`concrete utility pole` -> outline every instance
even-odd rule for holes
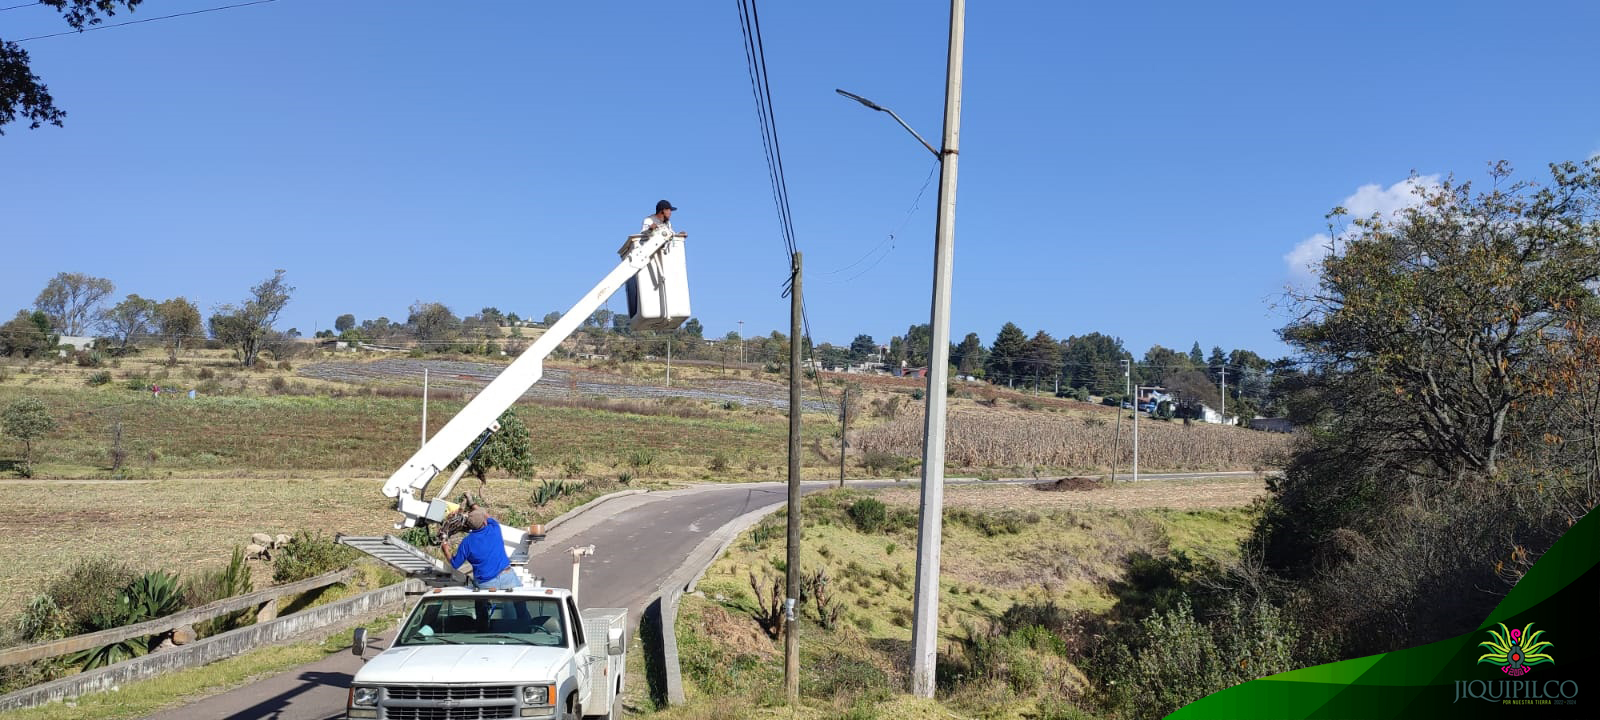
[[[428,368],[424,367],[424,383],[422,401],[421,444],[419,447],[426,445],[427,439],[427,417],[428,395],[428,385],[429,381],[428,372]]]
[[[745,338],[743,332],[743,327],[744,321],[740,320],[738,322],[739,327],[740,349],[741,354],[740,359],[741,368],[746,361],[745,358]]]
[[[1121,409],[1119,401],[1116,411],[1116,422],[1114,434],[1113,456],[1111,462],[1111,481],[1115,483],[1117,466],[1120,459],[1120,431]],[[1127,388],[1131,378],[1130,363],[1129,359],[1121,359],[1120,362],[1124,368],[1125,384],[1124,402],[1128,392]]]
[[[931,342],[925,414],[925,443],[922,471],[920,518],[913,625],[912,694],[931,699],[936,688],[936,661],[939,617],[938,610],[945,449],[950,299],[953,270],[953,251],[964,46],[964,0],[952,0],[947,61],[947,82],[943,132],[932,303]]]
[[[952,0],[947,61],[947,79],[942,150],[937,151],[892,111],[858,95],[836,89],[839,94],[892,117],[941,161],[931,310],[929,366],[927,374],[924,451],[922,461],[921,496],[913,622],[911,690],[914,695],[930,698],[934,695],[938,628],[938,607],[945,452],[946,390],[948,381],[950,292],[953,262],[953,242],[958,159],[964,40],[964,0]]]
[[[1222,423],[1226,425],[1226,365],[1220,366],[1220,373],[1219,378],[1221,390],[1221,407],[1220,411]]]
[[[666,365],[665,386],[670,388],[671,358],[672,360],[672,339],[670,334],[667,339]]]
[[[796,606],[800,592],[801,570],[800,550],[801,542],[800,504],[801,417],[802,413],[801,392],[800,338],[802,322],[801,253],[795,252],[793,256],[791,291],[790,373],[789,404],[787,542],[786,570],[787,588],[785,628],[785,686],[790,706],[797,706],[799,701],[799,644]]]
[[[1137,386],[1134,388],[1133,415],[1133,447],[1132,470],[1132,480],[1138,482],[1139,442],[1138,428],[1139,406],[1139,394],[1143,389],[1155,387],[1153,386]]]

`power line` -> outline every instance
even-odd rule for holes
[[[45,6],[41,2],[37,2],[24,3],[16,5],[4,7],[0,7],[0,12],[18,9],[28,7],[41,7]]]
[[[254,0],[247,2],[142,19],[110,24],[95,25],[79,29],[23,38],[14,42],[24,42],[40,39],[79,34],[91,31],[108,29],[214,12],[237,8],[276,2],[278,0]],[[4,9],[14,9],[24,6],[19,5]]]

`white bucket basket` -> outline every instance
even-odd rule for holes
[[[690,302],[688,289],[684,238],[673,236],[638,273],[625,284],[629,318],[629,328],[635,330],[671,331],[682,325],[690,316]],[[619,251],[622,256],[645,239],[645,235],[632,235]]]

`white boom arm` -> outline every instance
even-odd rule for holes
[[[494,426],[500,415],[542,377],[544,360],[620,287],[649,264],[674,236],[663,228],[648,236],[634,236],[633,247],[613,270],[480,392],[393,474],[383,488],[384,496],[397,498],[396,509],[406,517],[397,527],[413,527],[419,519],[443,520],[443,502],[428,502],[417,497],[435,476],[487,430]]]

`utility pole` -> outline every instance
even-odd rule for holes
[[[1132,481],[1138,482],[1139,442],[1138,428],[1139,402],[1138,394],[1145,386],[1136,386],[1133,404],[1133,447],[1132,470]]]
[[[846,445],[846,435],[848,416],[848,385],[844,387],[840,408],[840,440],[839,487],[843,488],[845,484],[846,463],[845,459]]]
[[[741,353],[740,358],[741,369],[745,362],[745,338],[743,332],[743,327],[744,321],[740,320],[738,321],[739,329],[740,349]]]
[[[790,383],[789,391],[788,490],[787,525],[785,648],[785,686],[789,704],[794,707],[799,705],[799,645],[796,603],[800,593],[801,568],[800,563],[801,525],[800,521],[801,397],[800,337],[802,322],[801,253],[794,252],[791,286]]]
[[[1226,425],[1226,365],[1220,367],[1219,379],[1221,386],[1221,409],[1220,411],[1222,423]]]
[[[421,446],[425,446],[427,441],[427,417],[428,395],[428,385],[429,381],[428,372],[428,368],[424,367],[424,378],[421,431]]]
[[[913,625],[912,694],[931,699],[936,687],[936,663],[939,615],[938,611],[945,449],[950,300],[962,89],[964,38],[964,0],[952,0],[947,61],[947,77],[936,237],[928,381],[926,393],[925,438],[922,466],[920,515]]]
[[[1116,422],[1114,435],[1113,456],[1111,462],[1111,481],[1115,483],[1117,466],[1120,459],[1120,433],[1121,407],[1119,401],[1116,411]],[[1124,400],[1127,396],[1127,388],[1130,381],[1130,360],[1121,358],[1120,362],[1124,368],[1125,384]]]
[[[672,339],[669,333],[667,340],[665,387],[670,387],[670,379],[672,352]]]

